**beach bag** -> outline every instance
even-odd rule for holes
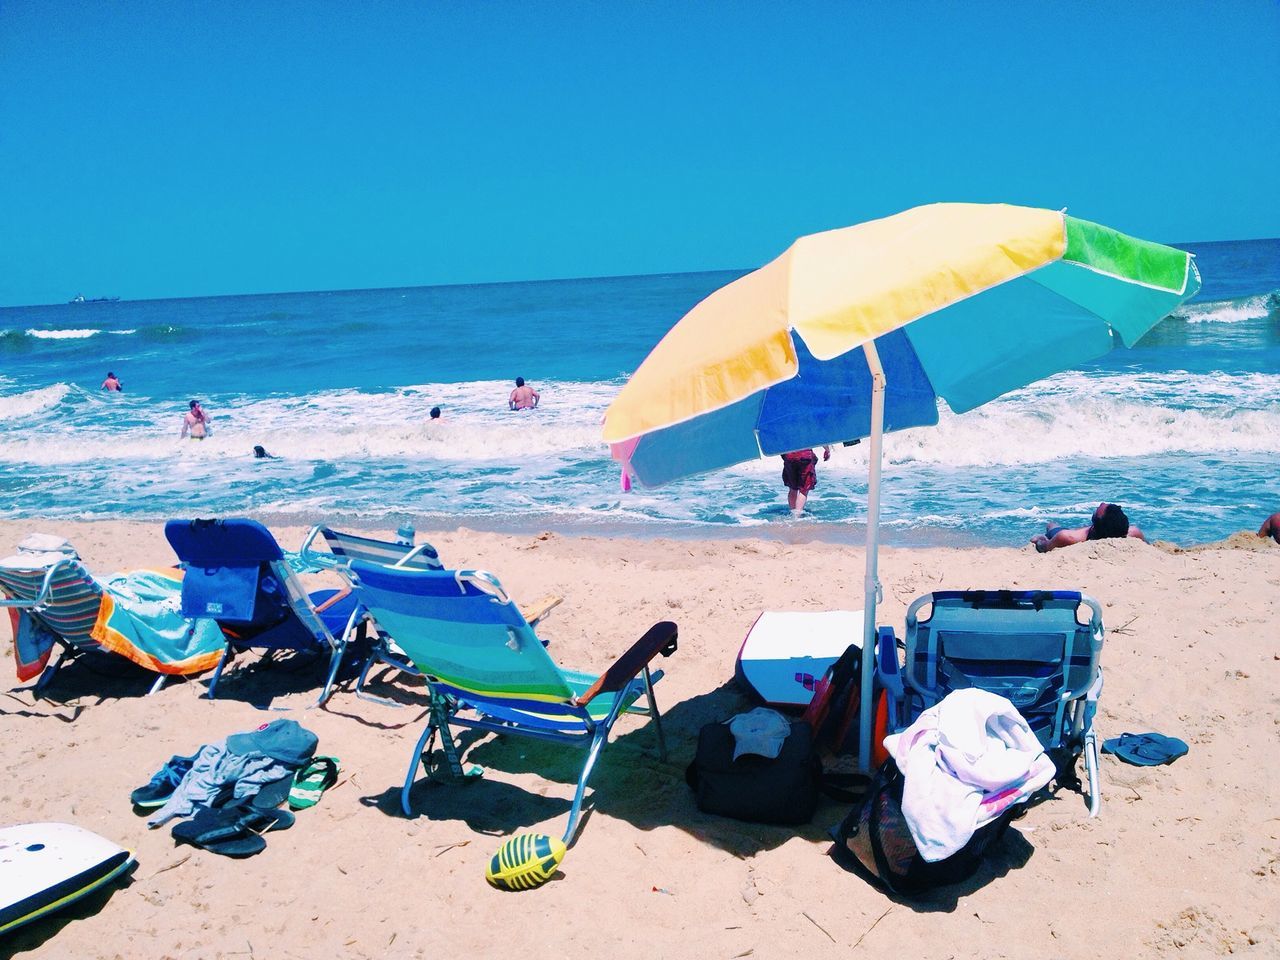
[[[694,760],[686,770],[686,781],[694,791],[698,809],[704,812],[755,823],[794,825],[811,822],[817,806],[822,778],[822,765],[814,750],[812,728],[804,721],[794,721],[778,755],[774,760],[756,754],[744,754],[734,761],[735,738],[726,722],[706,724],[700,731]]]
[[[834,757],[855,757],[859,748],[862,660],[861,647],[851,644],[816,684],[813,697],[802,718],[815,730],[815,743],[819,749],[827,751]],[[887,697],[884,691],[872,689],[876,707],[873,715],[872,764],[881,764],[889,757],[883,745],[888,723]]]
[[[860,806],[854,807],[842,823],[831,831],[837,862],[867,876],[894,894],[908,896],[966,880],[975,873],[991,847],[1002,838],[1011,820],[1022,805],[1016,805],[976,831],[963,848],[944,860],[929,863],[921,857],[902,811],[904,777],[890,758],[877,771]]]

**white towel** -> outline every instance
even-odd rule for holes
[[[972,688],[952,692],[935,706],[923,712],[906,731],[886,737],[884,744],[904,776],[903,813],[922,858],[932,862],[944,859],[962,849],[977,829],[1048,783],[1054,773],[1054,765],[1030,727],[1007,698],[985,691]]]

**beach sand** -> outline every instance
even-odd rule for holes
[[[176,683],[148,699],[145,686],[73,666],[39,703],[10,677],[0,701],[0,796],[6,822],[76,822],[135,850],[139,863],[131,884],[14,934],[0,948],[33,957],[301,957],[579,956],[720,958],[817,956],[916,957],[1277,956],[1280,781],[1276,753],[1280,700],[1280,547],[1167,552],[1133,541],[1103,541],[1041,555],[1030,549],[884,549],[880,556],[885,595],[879,620],[901,630],[905,606],[916,596],[936,588],[1077,588],[1101,600],[1108,629],[1098,729],[1102,737],[1151,729],[1186,739],[1191,753],[1169,767],[1136,768],[1102,757],[1103,813],[1090,821],[1082,795],[1063,791],[1019,819],[976,878],[913,904],[895,901],[830,861],[825,830],[845,816],[847,805],[826,799],[810,827],[756,827],[698,813],[683,777],[700,726],[748,706],[731,682],[736,649],[761,609],[861,608],[862,550],[840,546],[741,539],[701,543],[505,535],[459,530],[426,536],[451,564],[494,570],[518,600],[559,592],[567,598],[541,629],[559,663],[585,669],[604,668],[656,619],[677,620],[681,644],[657,690],[671,747],[669,763],[657,761],[651,732],[640,719],[624,718],[594,777],[594,806],[557,879],[533,893],[503,894],[484,884],[484,866],[505,834],[530,829],[561,833],[580,754],[519,739],[480,743],[470,755],[488,771],[479,783],[416,787],[416,819],[398,814],[398,788],[423,720],[421,687],[414,681],[374,686],[412,705],[396,710],[339,690],[324,710],[309,709],[320,667],[287,665],[228,676],[218,702],[202,699],[203,682]],[[171,754],[289,715],[319,734],[321,752],[342,758],[342,782],[256,857],[239,862],[173,843],[167,828],[149,831],[127,798]],[[173,560],[158,523],[3,522],[0,531],[4,552],[32,529],[65,534],[99,574]],[[276,687],[294,692],[274,700],[289,713],[265,713],[244,700]],[[297,546],[304,530],[277,528],[282,544]]]

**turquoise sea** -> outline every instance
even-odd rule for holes
[[[786,515],[779,460],[763,461],[653,489],[623,493],[598,431],[603,409],[650,348],[692,305],[740,272],[0,308],[0,518],[155,518],[252,512],[301,521],[325,516],[386,527],[410,516],[421,529],[458,526],[684,536],[784,532],[860,540],[865,516],[866,464],[863,447],[843,448],[822,468],[810,518],[794,522]],[[939,426],[886,437],[884,535],[891,544],[1021,544],[1046,518],[1081,523],[1100,498],[1119,502],[1150,535],[1183,543],[1218,539],[1280,508],[1280,240],[1178,244],[1196,253],[1204,284],[1201,294],[1136,345],[957,417],[944,409]],[[178,440],[181,417],[193,397],[213,416],[213,436],[202,443]],[[529,416],[508,413],[505,399],[519,374],[542,392],[542,406]],[[109,368],[124,381],[121,396],[97,389]],[[279,459],[255,461],[254,444],[262,444]],[[434,404],[445,411],[440,423],[427,422]]]

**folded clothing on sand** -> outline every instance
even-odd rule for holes
[[[294,771],[312,757],[318,744],[317,736],[293,721],[281,719],[248,733],[231,735],[224,740],[201,746],[192,764],[164,805],[148,819],[148,826],[155,828],[176,817],[189,817],[197,808],[210,806],[229,790],[234,800],[251,799],[264,787],[292,777]]]

